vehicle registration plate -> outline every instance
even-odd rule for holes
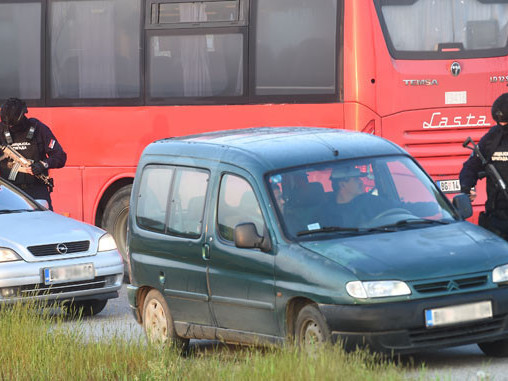
[[[75,281],[93,279],[95,276],[95,272],[93,263],[86,263],[88,264],[83,264],[67,266],[47,268],[44,269],[44,283],[47,285],[54,284],[63,283],[71,281]]]
[[[451,324],[471,321],[492,318],[493,314],[491,301],[480,302],[460,305],[425,310],[425,319],[427,328],[429,328]]]
[[[443,193],[460,193],[461,188],[460,187],[460,183],[458,179],[456,180],[441,180],[437,181],[437,184]]]

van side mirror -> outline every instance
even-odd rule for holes
[[[467,219],[473,215],[473,211],[471,202],[469,197],[467,194],[461,193],[453,198],[453,204],[463,219]]]
[[[271,243],[269,237],[260,236],[258,235],[256,227],[254,223],[248,222],[250,223],[242,223],[235,226],[234,231],[234,240],[236,247],[241,248],[259,248],[262,252],[267,252],[271,250]]]

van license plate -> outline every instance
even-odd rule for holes
[[[460,187],[460,183],[458,179],[456,180],[441,180],[437,181],[437,184],[443,193],[460,193],[461,188]]]
[[[491,301],[485,301],[481,302],[440,308],[425,310],[425,319],[427,328],[429,328],[451,324],[471,321],[492,318],[493,314]]]
[[[76,281],[92,279],[95,277],[95,272],[93,263],[89,263],[85,264],[81,264],[77,265],[47,268],[44,269],[44,283],[48,285],[68,282],[71,281]]]

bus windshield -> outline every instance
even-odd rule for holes
[[[385,35],[395,56],[404,52],[462,53],[464,57],[473,55],[480,57],[503,55],[507,46],[508,30],[508,0],[380,0],[378,6],[384,26]],[[446,58],[441,54],[441,58]]]

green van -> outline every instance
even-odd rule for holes
[[[139,162],[132,192],[128,234],[128,253],[131,283],[128,287],[129,301],[138,322],[142,323],[149,338],[186,346],[190,339],[209,339],[240,343],[279,343],[293,339],[300,343],[340,341],[348,349],[362,344],[381,352],[409,353],[425,349],[477,343],[486,355],[508,356],[508,243],[480,227],[465,221],[471,214],[471,204],[464,193],[455,197],[452,205],[423,170],[403,149],[384,139],[366,134],[321,128],[287,127],[223,131],[157,141],[146,147]]]

